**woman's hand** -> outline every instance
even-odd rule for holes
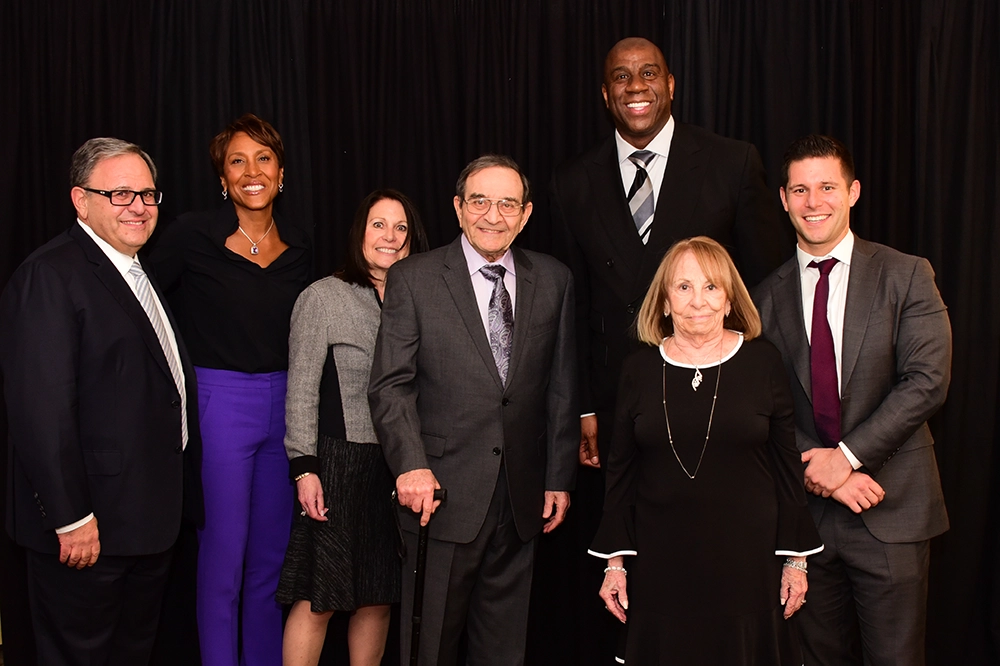
[[[780,589],[780,601],[785,608],[783,614],[785,619],[789,618],[806,603],[805,597],[808,587],[808,581],[806,572],[783,565]],[[794,557],[793,560],[804,562],[805,557]]]
[[[303,477],[296,482],[298,496],[298,500],[303,510],[308,517],[314,520],[321,521],[328,521],[326,515],[329,509],[325,507],[323,493],[319,477],[314,472]]]
[[[625,611],[628,607],[627,586],[627,578],[625,571],[610,570],[605,573],[605,577],[599,595],[604,602],[607,609],[622,623],[626,623],[626,616]],[[608,560],[608,567],[623,567],[623,557],[615,557]]]

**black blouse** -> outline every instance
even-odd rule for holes
[[[165,292],[195,366],[251,373],[262,373],[287,370],[290,317],[296,298],[311,281],[311,255],[309,239],[303,229],[275,220],[281,239],[289,247],[264,269],[225,247],[226,239],[237,230],[238,220],[231,204],[216,210],[185,214],[166,226],[150,257],[157,278]]]

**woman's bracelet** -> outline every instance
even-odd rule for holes
[[[791,558],[786,558],[783,566],[800,571],[806,574],[808,573],[807,568],[807,563],[804,561],[798,561]]]
[[[618,571],[622,573],[627,576],[627,572],[625,568],[621,566],[609,566],[604,569],[604,573],[606,574],[612,571]]]
[[[305,472],[303,473],[298,475],[293,479],[297,482],[311,475],[313,473],[311,472]]]

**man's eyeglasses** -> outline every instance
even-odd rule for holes
[[[107,197],[113,206],[130,206],[134,201],[136,196],[140,197],[144,205],[153,206],[161,203],[163,195],[162,191],[156,190],[149,190],[137,191],[122,189],[109,191],[94,189],[86,187],[80,187],[85,191],[101,195]]]
[[[466,199],[465,202],[470,212],[474,214],[481,215],[488,213],[493,204],[495,203],[500,214],[506,217],[513,217],[519,214],[523,207],[522,203],[509,199],[490,199],[483,197]]]

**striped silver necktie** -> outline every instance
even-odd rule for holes
[[[146,313],[159,341],[167,361],[168,365],[181,399],[181,424],[183,445],[186,446],[188,439],[187,408],[187,397],[179,362],[170,344],[163,321],[153,300],[152,290],[147,277],[140,264],[135,260],[129,270],[129,274],[133,276],[135,282],[137,299]]]
[[[643,244],[647,244],[654,213],[654,198],[651,180],[646,170],[656,155],[652,151],[641,150],[633,152],[628,158],[636,167],[636,172],[634,180],[627,196],[631,213],[638,233]]]

